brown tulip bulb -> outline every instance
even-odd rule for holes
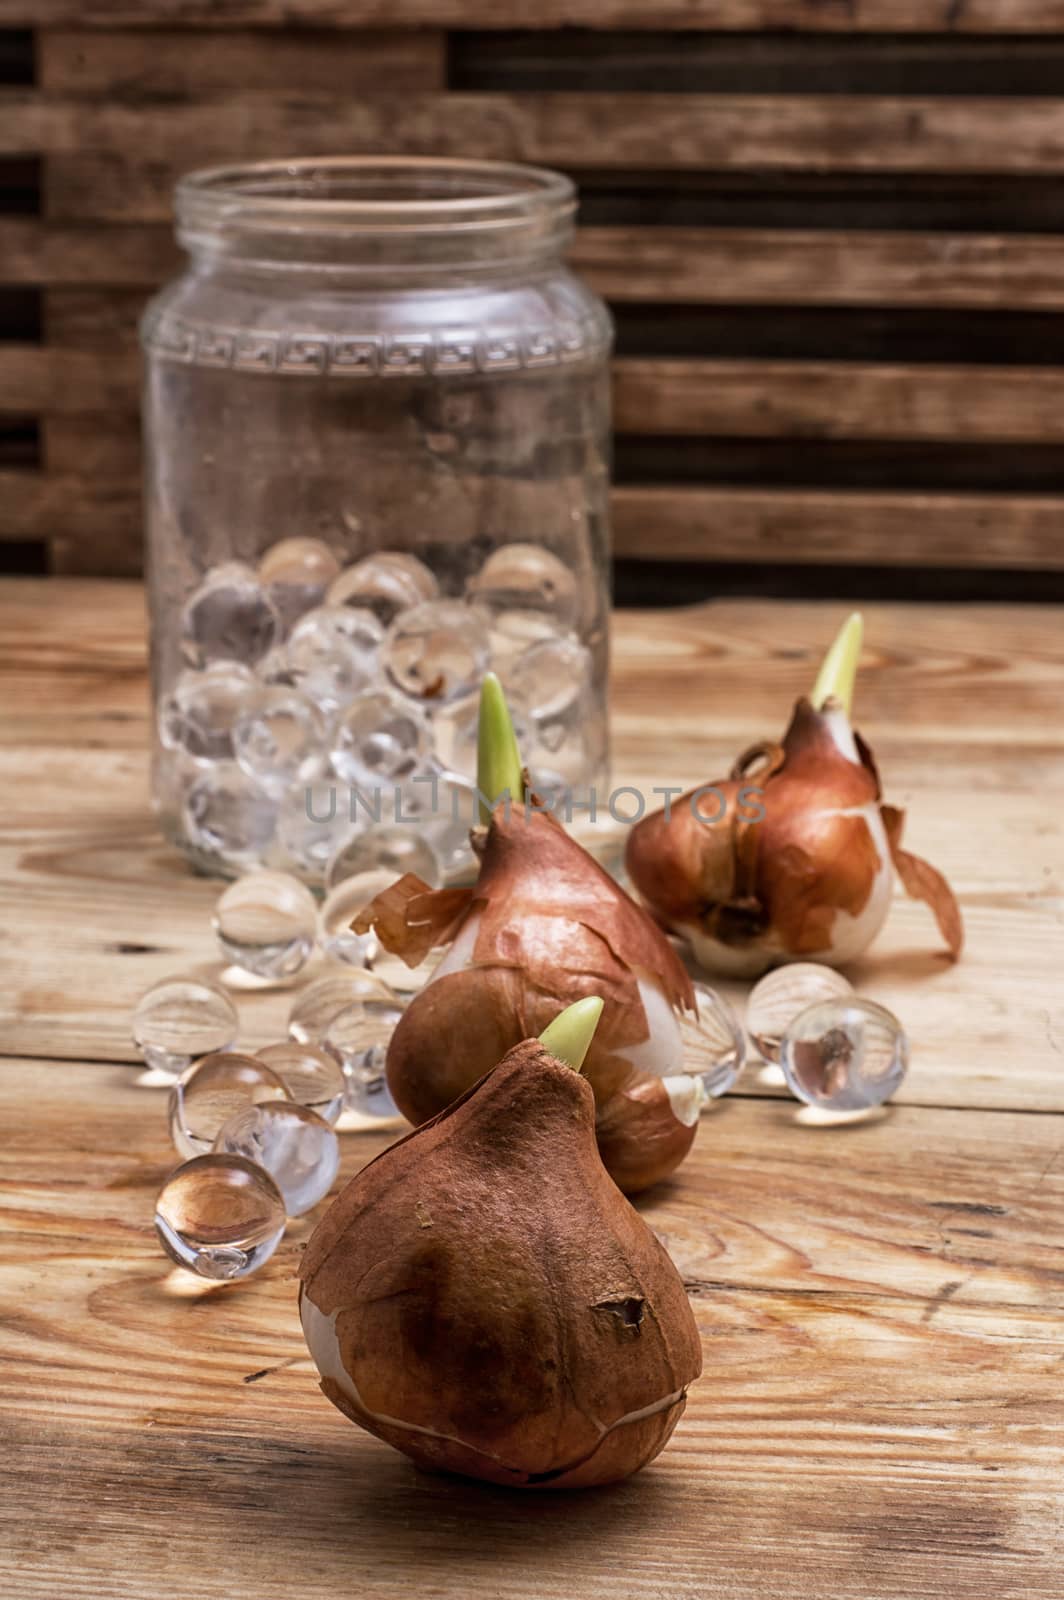
[[[588,1082],[535,1039],[525,1039],[450,1106],[368,1165],[337,1198],[309,1241],[301,1272],[301,1318],[326,1396],[349,1418],[425,1467],[519,1487],[579,1488],[625,1478],[661,1452],[684,1409],[687,1387],[701,1372],[700,1340],[681,1279],[658,1240],[605,1173],[595,1145],[595,1100]]]

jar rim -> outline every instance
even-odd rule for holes
[[[575,186],[567,176],[549,169],[515,163],[438,157],[343,156],[239,163],[197,170],[180,178],[174,195],[179,230],[194,233],[228,230],[346,233],[410,234],[461,228],[494,230],[571,217],[576,207]]]

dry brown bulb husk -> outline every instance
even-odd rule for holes
[[[519,1487],[577,1488],[624,1479],[658,1456],[684,1410],[687,1388],[701,1372],[701,1343],[682,1281],[661,1244],[604,1171],[595,1143],[595,1102],[589,1083],[569,1062],[598,1006],[592,997],[561,1017],[542,1041],[526,1038],[448,1108],[371,1162],[338,1196],[309,1241],[301,1270],[300,1316],[325,1394],[348,1418],[427,1468]]]
[[[699,1077],[685,1073],[679,1015],[695,1005],[690,977],[665,934],[549,812],[501,802],[474,837],[480,870],[473,888],[435,891],[414,875],[407,875],[374,900],[353,923],[357,932],[373,929],[383,946],[415,968],[436,945],[450,946],[431,979],[409,1005],[394,1032],[387,1056],[388,1089],[401,1112],[416,1125],[434,1116],[477,1081],[518,1041],[539,1034],[560,1007],[598,993],[606,1005],[584,1069],[596,1100],[601,1157],[614,1180],[629,1194],[645,1188],[677,1169],[694,1141],[704,1097]],[[489,676],[483,694],[498,715],[501,690]],[[497,795],[504,785],[482,779],[481,793]],[[522,793],[519,763],[512,792]]]
[[[900,847],[905,812],[884,803],[873,753],[849,723],[849,704],[861,639],[860,617],[850,618],[830,651],[812,700],[800,698],[781,742],[758,745],[739,758],[726,780],[690,793],[637,824],[629,836],[625,859],[635,888],[663,926],[687,939],[700,965],[710,971],[754,977],[781,961],[802,960],[840,966],[861,954],[878,934],[890,908],[895,870],[908,894],[929,904],[951,957],[957,958],[964,942],[961,915],[949,883],[934,867]]]

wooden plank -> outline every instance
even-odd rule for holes
[[[50,350],[104,350],[122,366],[139,351],[138,324],[149,295],[147,289],[127,290],[71,287],[55,287],[41,290],[41,313],[44,345]]]
[[[679,228],[601,227],[578,229],[571,262],[603,296],[618,303],[823,305],[1055,310],[1064,308],[1064,238],[1023,235],[992,237],[985,235]],[[0,219],[0,254],[7,284],[140,289],[155,286],[180,269],[183,259],[168,228],[157,226],[81,226],[30,219]]]
[[[765,362],[623,359],[614,363],[614,411],[617,430],[646,434],[710,434],[776,437],[1015,441],[1064,440],[1064,372],[1055,369],[914,365],[896,367],[839,362]]]
[[[135,418],[121,415],[53,415],[41,419],[42,460],[47,473],[69,478],[98,476],[111,479],[123,479],[132,484],[139,481],[141,469],[141,444],[139,427]]]
[[[41,31],[37,51],[37,84],[47,92],[88,98],[99,95],[149,100],[159,97],[203,97],[223,91],[269,91],[340,94],[384,88],[396,93],[446,87],[445,35],[426,31],[353,33],[295,31],[292,27],[270,31],[199,32],[165,28],[148,32]]]
[[[147,0],[99,0],[88,13],[80,0],[0,0],[0,27],[172,28],[176,25],[223,30],[234,27],[309,26],[343,29],[415,27],[506,29],[564,27],[699,30],[783,29],[819,32],[1064,33],[1064,4],[1057,0],[919,0],[539,0],[533,17],[519,0]]]
[[[666,485],[617,486],[611,497],[615,555],[639,559],[759,562],[1061,571],[1064,567],[1064,497],[879,490],[762,489],[727,486]],[[12,470],[0,473],[0,539],[48,538],[57,554],[58,570],[74,573],[131,574],[139,570],[141,527],[139,486],[129,478],[103,479]]]
[[[803,170],[1058,174],[1064,170],[1064,121],[1054,98],[701,95],[660,93],[606,94],[410,93],[397,101],[392,95],[233,93],[190,102],[150,103],[92,102],[16,89],[0,93],[0,154],[64,155],[137,151],[139,159],[180,165],[261,158],[279,149],[308,157],[346,148],[372,154],[470,155],[564,166],[577,153],[589,169],[649,166],[687,170]]]
[[[1025,441],[1064,442],[1064,374],[1057,369],[913,365],[894,367],[841,362],[704,361],[639,358],[614,362],[614,419],[619,433],[827,439]],[[94,292],[78,292],[46,319],[49,347],[0,345],[0,412],[53,415],[136,413],[140,370],[133,328],[123,318],[124,306]],[[57,322],[72,332],[76,345],[66,349],[57,340]],[[93,314],[96,301],[116,313],[113,321],[101,321]]]
[[[671,1445],[649,1472],[607,1495],[527,1496],[415,1473],[401,1457],[345,1421],[322,1398],[298,1325],[295,1272],[314,1217],[294,1223],[271,1264],[235,1289],[185,1284],[167,1269],[149,1225],[153,1195],[172,1163],[160,1096],[136,1089],[121,1069],[7,1060],[0,1064],[0,1105],[8,1135],[0,1152],[0,1184],[11,1225],[0,1271],[6,1349],[0,1380],[7,1426],[0,1511],[0,1577],[11,1600],[101,1595],[147,1600],[158,1593],[158,1571],[179,1568],[182,1600],[288,1599],[294,1569],[306,1600],[333,1600],[357,1568],[360,1592],[379,1600],[425,1592],[443,1600],[527,1600],[536,1597],[643,1600],[803,1600],[828,1593],[864,1600],[907,1594],[966,1600],[1055,1600],[1063,1551],[1058,1464],[1062,1298],[1055,1242],[1064,1217],[1059,1120],[1050,1117],[897,1109],[886,1119],[846,1131],[796,1127],[786,1104],[735,1101],[708,1121],[678,1180],[640,1203],[683,1274],[703,1339],[706,1369]],[[344,1178],[382,1149],[379,1135],[343,1139]],[[195,1555],[181,1555],[193,1524]]]
[[[615,555],[644,557],[652,550],[656,559],[718,560],[945,567],[973,567],[1060,570],[1064,565],[1064,499],[1040,496],[1020,497],[880,491],[790,490],[655,485],[619,487],[611,499]]]
[[[97,285],[112,288],[141,288],[157,286],[180,268],[184,259],[168,229],[139,227],[59,226],[33,218],[0,218],[0,258],[5,282],[10,285],[71,286]]]
[[[136,414],[139,380],[139,362],[135,350],[115,356],[110,350],[53,349],[39,346],[0,343],[0,411],[22,414],[111,412],[117,409]]]

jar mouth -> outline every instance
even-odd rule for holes
[[[542,168],[508,163],[440,158],[335,157],[238,164],[196,171],[178,181],[175,198],[179,238],[190,243],[213,234],[299,232],[302,236],[343,237],[389,236],[396,238],[459,230],[495,233],[518,229],[566,228],[577,206],[574,185],[564,175]]]

